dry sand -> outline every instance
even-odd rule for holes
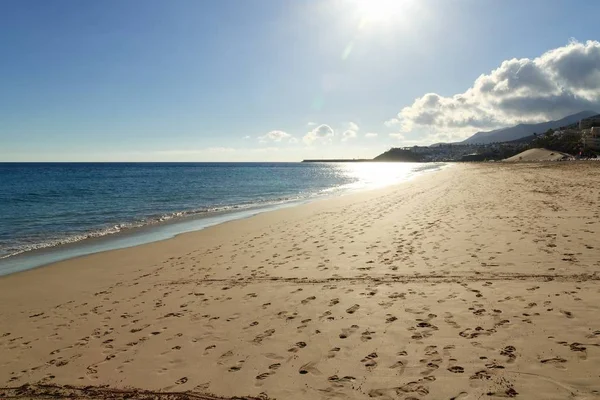
[[[180,236],[172,240],[84,257],[0,279],[0,386],[38,385],[15,390],[0,389],[0,396],[40,397],[46,394],[93,398],[162,398],[154,392],[196,392],[162,397],[213,399],[198,394],[286,399],[480,399],[513,397],[527,399],[591,399],[600,397],[600,182],[596,163],[457,165],[397,186],[263,214]],[[142,388],[153,392],[117,392],[127,388]]]
[[[516,155],[502,161],[509,162],[528,162],[551,161],[557,161],[572,158],[572,156],[566,153],[563,153],[558,151],[554,151],[543,148],[535,148],[526,150]]]

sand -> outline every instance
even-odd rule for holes
[[[399,185],[263,214],[147,245],[102,253],[0,278],[0,386],[15,388],[28,383],[34,386],[0,390],[0,396],[41,397],[47,393],[84,398],[216,398],[208,396],[291,399],[459,399],[504,398],[543,399],[591,399],[600,397],[600,206],[600,184],[597,163],[555,163],[547,164],[460,164]],[[162,397],[156,392],[180,393]]]
[[[557,151],[554,151],[543,148],[535,148],[526,150],[516,155],[502,161],[509,162],[528,162],[551,161],[556,161],[569,159],[573,157],[571,155]]]

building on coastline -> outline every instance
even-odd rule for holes
[[[527,143],[509,142],[495,143],[484,144],[442,143],[429,146],[418,146],[402,147],[398,149],[412,154],[421,161],[428,162],[463,161],[463,156],[467,156],[464,160],[473,161],[477,158],[485,159],[504,158],[501,155],[519,150],[525,147]]]
[[[565,137],[570,136],[575,137],[581,134],[581,132],[579,129],[569,128],[565,128],[567,129],[562,129],[554,131],[551,136],[558,137]]]
[[[563,126],[557,129],[551,129],[541,134],[534,134],[515,140],[504,142],[482,143],[440,143],[429,146],[410,146],[398,148],[421,161],[427,162],[448,161],[476,161],[507,158],[524,150],[533,144],[539,145],[543,142],[572,153],[579,152],[583,149],[595,153],[600,152],[600,113],[569,125]]]
[[[584,130],[582,137],[582,141],[585,149],[596,150],[600,150],[600,126],[596,127],[592,127],[588,129]]]
[[[414,146],[410,147],[405,147],[401,149],[408,151],[409,151],[415,154],[426,154],[431,152],[433,150],[428,146]]]
[[[579,125],[579,129],[582,130],[589,129],[593,127],[600,127],[600,114],[594,116],[580,120]]]

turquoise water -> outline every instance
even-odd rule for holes
[[[172,237],[179,233],[188,232],[233,219],[246,217],[261,212],[329,196],[384,186],[403,181],[424,172],[441,168],[442,164],[385,163],[87,163],[0,163],[0,275],[31,268],[59,260],[110,249],[131,246]]]

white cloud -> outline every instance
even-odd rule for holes
[[[283,140],[287,139],[291,140],[294,139],[291,135],[283,131],[280,131],[276,130],[274,131],[269,132],[266,134],[258,137],[259,141],[259,142],[263,143],[271,141],[274,142],[280,142]]]
[[[350,122],[349,121],[347,130],[356,132],[360,129],[358,125],[357,124],[353,122]]]
[[[357,136],[357,135],[356,131],[352,130],[347,130],[342,133],[342,138],[341,140],[345,142],[345,141],[356,138]]]
[[[305,144],[310,145],[314,143],[314,142],[329,143],[331,142],[334,135],[334,131],[329,125],[323,124],[318,126],[311,131],[306,134],[302,139]]]
[[[376,133],[369,132],[371,133],[366,133],[365,136],[367,138],[374,138],[378,136],[378,134]]]
[[[315,126],[318,124],[314,122],[308,122],[307,125],[308,127]]]
[[[357,137],[357,132],[360,128],[359,127],[356,123],[350,121],[350,122],[347,123],[347,129],[343,132],[341,136],[342,136],[341,141],[344,142],[353,139]]]
[[[396,118],[392,118],[392,119],[385,121],[384,124],[387,127],[394,127],[400,125],[400,120]]]
[[[247,135],[245,136],[244,137],[245,140],[251,139],[251,136]]]
[[[402,131],[409,132],[416,128],[427,128],[437,131],[450,131],[463,137],[481,129],[488,129],[525,122],[539,122],[563,117],[569,114],[585,110],[600,110],[600,41],[590,41],[583,43],[572,41],[568,45],[551,50],[534,59],[527,58],[506,60],[496,69],[477,78],[471,88],[462,93],[447,97],[432,93],[425,94],[399,112],[398,117],[385,122],[388,127],[400,125]]]

